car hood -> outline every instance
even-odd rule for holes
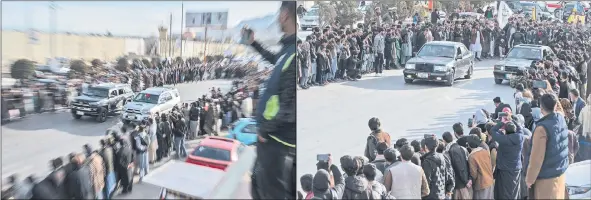
[[[440,57],[436,57],[429,56],[425,57],[414,57],[407,61],[407,63],[413,64],[418,63],[426,63],[438,65],[445,65],[454,61],[454,59],[452,58]]]
[[[522,59],[509,58],[502,60],[497,63],[497,65],[510,66],[526,67],[530,67],[533,61],[532,60]]]
[[[304,16],[303,15],[302,20],[315,20],[319,18],[319,16]]]
[[[82,95],[77,97],[76,96],[75,100],[89,103],[96,102],[103,100],[105,98],[100,97],[84,95]]]
[[[565,173],[566,175],[566,185],[571,186],[584,186],[589,185],[590,182],[591,184],[591,175],[590,177],[591,169],[591,160],[587,160],[575,163],[574,163],[570,165],[569,166]]]
[[[150,110],[154,108],[157,105],[153,104],[138,102],[130,102],[125,105],[125,109],[132,109],[141,111]]]

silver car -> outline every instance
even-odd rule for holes
[[[542,60],[545,56],[549,56],[554,54],[551,48],[547,46],[527,44],[522,44],[513,47],[502,60],[495,64],[493,73],[496,84],[501,84],[505,80],[509,80],[514,76],[523,74],[523,71],[527,70],[537,62]]]
[[[127,103],[124,108],[125,112],[121,115],[121,119],[124,124],[135,123],[140,122],[149,118],[156,114],[167,113],[171,111],[175,106],[181,106],[181,101],[180,97],[179,92],[176,88],[166,87],[152,87],[140,92],[134,96],[131,102]]]
[[[408,60],[403,71],[405,83],[411,83],[415,80],[419,80],[437,82],[441,82],[448,86],[452,86],[455,80],[461,77],[468,79],[470,79],[473,73],[474,63],[474,55],[468,50],[464,44],[458,42],[444,41],[433,41],[424,44],[415,57]]]

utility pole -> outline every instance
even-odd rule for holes
[[[58,8],[54,1],[50,1],[49,7],[50,15],[50,19],[49,17],[50,23],[50,57],[51,59],[55,58],[55,35],[57,34],[56,31],[57,17],[56,12],[57,8]]]
[[[172,34],[172,20],[173,16],[171,12],[170,16],[169,31],[169,56],[172,60],[173,54],[173,44],[172,39],[173,41]]]
[[[207,47],[208,39],[207,41],[208,26],[209,25],[205,24],[205,39],[204,43],[205,41],[204,46],[204,62],[208,61],[207,60],[206,57],[207,59]]]
[[[183,49],[184,51],[183,44],[184,29],[183,25],[184,21],[184,1],[181,1],[182,6],[181,19],[181,32],[180,49],[180,55],[182,59],[183,56]]]

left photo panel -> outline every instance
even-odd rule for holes
[[[296,199],[296,80],[299,75],[296,65],[297,26],[296,1],[10,1],[2,3],[2,66],[1,131],[2,199],[278,199]]]

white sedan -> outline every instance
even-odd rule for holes
[[[591,199],[591,160],[583,161],[571,164],[565,172],[566,176],[566,183],[569,196],[569,199]]]

